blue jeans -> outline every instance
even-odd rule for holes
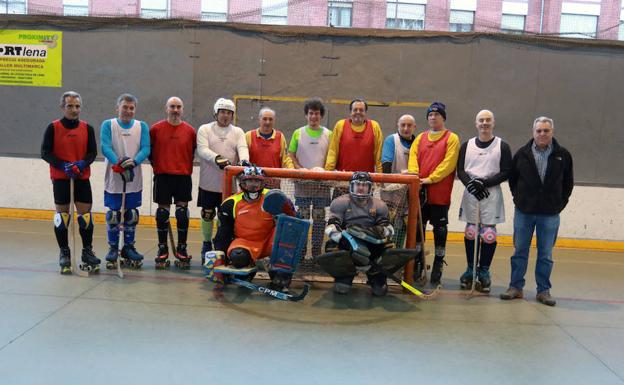
[[[539,293],[551,288],[550,276],[552,271],[553,264],[552,251],[556,241],[560,220],[559,214],[552,215],[530,214],[525,214],[516,208],[514,219],[514,231],[513,238],[515,249],[514,255],[511,258],[511,279],[510,286],[522,290],[525,284],[524,277],[527,271],[529,252],[534,230],[536,234],[537,248],[537,258],[535,270],[535,277],[537,285],[537,292]]]

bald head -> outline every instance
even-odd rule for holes
[[[183,104],[182,99],[176,96],[172,96],[167,100],[166,104],[166,108],[167,120],[170,124],[174,125],[178,125],[182,122],[183,108]]]
[[[416,122],[413,116],[408,114],[406,114],[401,116],[398,120],[397,125],[398,132],[400,136],[407,140],[411,139],[416,129]]]
[[[476,116],[475,123],[479,136],[479,140],[484,141],[489,141],[494,137],[493,132],[495,125],[495,120],[494,115],[491,111],[487,110],[480,110]]]

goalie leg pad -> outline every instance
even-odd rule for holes
[[[324,271],[334,278],[339,279],[346,277],[354,277],[356,274],[356,269],[349,251],[343,250],[339,251],[331,252],[315,256],[314,258]]]
[[[266,212],[274,216],[281,214],[285,214],[289,216],[295,216],[296,212],[292,201],[280,190],[274,189],[266,193],[262,205],[262,209]]]
[[[390,274],[394,273],[403,267],[409,261],[418,257],[419,251],[415,249],[386,249],[382,254],[380,265]]]
[[[307,242],[307,238],[309,231],[310,222],[299,218],[280,215],[276,225],[270,261],[271,270],[279,271],[287,273],[292,273],[294,272],[301,257],[304,248]]]

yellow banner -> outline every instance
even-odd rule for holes
[[[32,30],[1,30],[0,35],[0,85],[21,86],[62,87],[62,32],[58,31]]]

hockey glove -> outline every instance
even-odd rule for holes
[[[476,179],[473,179],[468,183],[466,187],[469,193],[476,197],[478,200],[478,195],[481,195],[486,188],[483,182],[483,180],[475,178]]]
[[[238,165],[240,166],[247,167],[252,167],[253,165],[252,163],[247,160],[241,160]]]
[[[132,169],[135,167],[136,167],[136,162],[132,159],[127,157],[123,157],[118,163],[122,168],[127,170]]]
[[[66,162],[63,164],[63,168],[65,173],[69,178],[74,179],[80,176],[82,173],[79,167],[75,163],[71,162]]]
[[[217,155],[215,158],[215,162],[218,167],[222,170],[227,166],[231,165],[230,161],[226,158],[220,155]]]
[[[333,242],[339,243],[342,237],[342,230],[335,224],[331,224],[325,228],[325,233]]]

